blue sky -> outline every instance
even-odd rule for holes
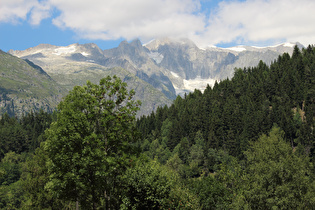
[[[7,51],[11,49],[18,50],[23,50],[43,43],[61,46],[65,46],[75,43],[95,43],[102,49],[116,48],[123,39],[129,41],[139,38],[143,44],[155,38],[167,37],[174,38],[188,38],[194,41],[200,47],[210,46],[229,47],[237,45],[249,45],[262,46],[273,45],[285,42],[299,42],[304,45],[315,44],[315,12],[315,1],[311,0],[229,0],[222,1],[213,0],[88,0],[0,0],[0,50]]]

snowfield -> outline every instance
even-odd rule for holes
[[[56,55],[69,54],[74,53],[76,50],[76,46],[72,45],[71,45],[67,47],[61,47],[54,50],[56,52],[52,53]]]

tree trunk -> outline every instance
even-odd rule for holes
[[[106,210],[110,210],[110,195],[108,195],[106,191],[105,189],[104,194],[106,204],[105,202],[105,208]]]
[[[79,203],[80,202],[76,201],[76,210],[79,210]]]

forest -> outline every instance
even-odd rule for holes
[[[213,87],[207,86],[204,92],[197,90],[182,97],[178,96],[171,106],[160,107],[149,115],[136,119],[135,114],[141,107],[139,101],[133,101],[134,92],[126,90],[126,85],[118,77],[101,79],[99,86],[89,82],[83,87],[77,86],[68,94],[53,113],[40,112],[24,114],[20,119],[4,114],[0,120],[0,209],[312,209],[315,205],[315,137],[314,133],[315,119],[315,47],[311,45],[304,49],[295,48],[292,55],[285,53],[269,65],[261,62],[255,67],[236,68],[233,77],[216,83]]]

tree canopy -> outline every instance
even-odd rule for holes
[[[245,175],[241,178],[243,181],[241,185],[242,193],[237,193],[242,196],[243,201],[242,205],[246,205],[252,209],[271,209],[275,208],[284,209],[311,209],[315,204],[315,200],[314,196],[315,190],[314,186],[315,182],[312,180],[311,173],[312,167],[308,158],[295,152],[284,139],[284,133],[279,127],[274,126],[268,135],[262,135],[256,142],[255,141],[245,153],[247,163],[247,167],[245,171]]]
[[[135,115],[141,103],[133,101],[134,91],[127,91],[126,86],[118,77],[108,77],[100,80],[99,86],[88,81],[85,86],[75,86],[58,106],[58,111],[57,119],[46,132],[47,140],[44,145],[48,156],[48,169],[50,176],[50,182],[47,183],[46,187],[53,192],[56,196],[65,200],[77,201],[86,209],[102,206],[108,209],[116,203],[118,198],[116,197],[115,190],[116,181],[128,165],[135,151],[134,147],[138,137],[135,127]]]

